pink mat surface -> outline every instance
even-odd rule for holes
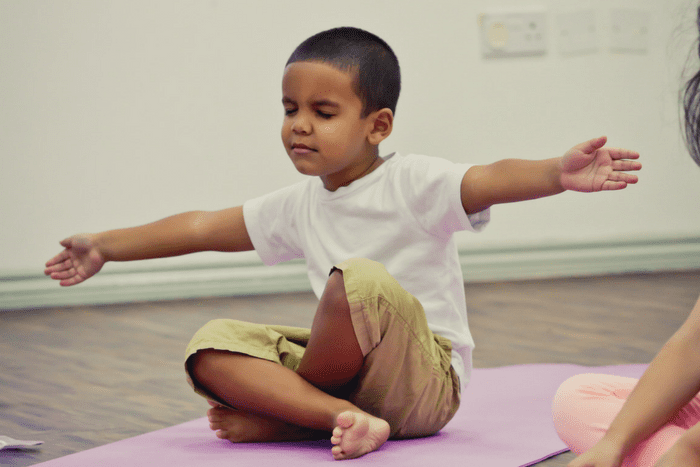
[[[560,383],[574,374],[594,372],[639,377],[647,366],[642,364],[599,367],[587,367],[563,364],[533,364],[474,370],[471,383],[465,392],[460,410],[452,421],[437,435],[427,438],[387,442],[380,450],[349,462],[353,465],[428,466],[432,464],[489,467],[525,467],[567,450],[556,434],[551,419],[551,401]],[[206,417],[178,425],[38,464],[43,467],[193,467],[267,466],[282,463],[285,467],[323,465],[334,462],[330,454],[330,441],[291,443],[236,444],[217,439],[209,429]]]

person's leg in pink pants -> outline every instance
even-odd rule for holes
[[[553,401],[553,416],[555,427],[559,436],[575,453],[580,454],[594,446],[603,436],[636,384],[638,380],[633,378],[599,374],[580,374],[568,379],[559,388]],[[676,441],[685,431],[700,420],[700,396],[697,396],[674,416],[669,422],[640,444],[626,456],[623,463],[623,467],[652,467],[658,460]]]

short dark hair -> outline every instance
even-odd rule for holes
[[[354,88],[363,103],[362,117],[382,108],[389,108],[395,114],[400,90],[400,70],[397,57],[387,43],[377,36],[361,29],[352,27],[340,27],[318,33],[305,40],[294,50],[286,64],[303,61],[317,61],[329,64],[342,71],[355,73]]]
[[[694,74],[687,83],[684,90],[683,101],[683,105],[685,121],[685,141],[691,156],[699,166],[700,164],[700,70]],[[696,23],[698,29],[700,32],[700,8],[698,8]],[[698,54],[700,57],[700,42],[698,45]]]

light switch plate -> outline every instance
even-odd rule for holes
[[[494,11],[482,13],[479,17],[482,47],[482,56],[486,58],[493,58],[517,56],[542,55],[547,52],[547,11],[543,8],[534,8],[523,10],[512,10]]]

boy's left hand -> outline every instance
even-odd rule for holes
[[[584,192],[593,192],[607,190],[617,190],[625,188],[629,184],[633,184],[638,181],[638,177],[624,172],[629,171],[636,171],[641,169],[641,164],[633,159],[639,158],[639,154],[633,151],[615,148],[604,148],[607,138],[603,136],[578,145],[569,150],[560,160],[561,177],[560,181],[563,189]]]

